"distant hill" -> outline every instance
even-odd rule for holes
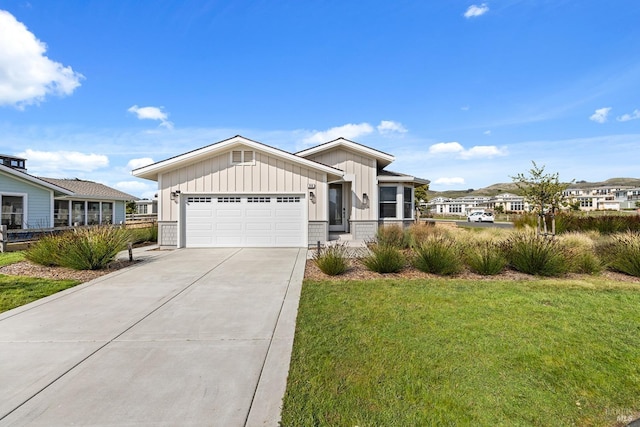
[[[445,197],[454,199],[465,196],[487,196],[492,197],[498,194],[507,192],[514,194],[519,194],[519,190],[514,183],[498,183],[484,188],[478,189],[438,191],[428,191],[429,198],[440,197]],[[612,178],[605,181],[597,182],[578,181],[568,185],[572,188],[591,188],[605,186],[621,186],[640,187],[640,179],[636,178]]]

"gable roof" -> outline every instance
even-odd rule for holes
[[[315,154],[341,147],[369,156],[376,159],[380,168],[383,168],[393,162],[396,158],[392,155],[341,137],[329,142],[297,152],[295,155],[302,157],[306,157]]]
[[[48,182],[44,180],[29,174],[21,170],[16,169],[2,165],[0,163],[0,171],[19,179],[23,180],[35,185],[40,186],[53,191],[55,196],[64,195],[70,195],[74,193],[66,188],[59,186],[54,183]]]
[[[310,160],[295,155],[259,142],[251,140],[239,135],[207,146],[142,167],[132,170],[132,175],[150,180],[157,181],[160,173],[201,160],[239,145],[247,146],[259,151],[265,152],[293,163],[324,172],[332,176],[342,177],[345,173],[338,169]]]
[[[107,186],[103,184],[85,180],[73,179],[39,178],[42,180],[57,186],[68,190],[71,192],[70,197],[87,198],[107,200],[121,200],[123,201],[136,200],[136,197]]]

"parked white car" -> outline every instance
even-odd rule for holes
[[[473,212],[467,216],[468,223],[469,222],[488,222],[493,223],[494,221],[494,216],[492,213],[486,212]]]

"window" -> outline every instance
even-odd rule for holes
[[[239,165],[251,165],[255,164],[255,159],[254,152],[249,150],[233,150],[231,153],[231,163]]]
[[[146,204],[141,204],[137,206],[137,207],[138,214],[147,214],[148,212],[148,205]]]
[[[95,225],[100,223],[100,202],[88,202],[87,205],[88,209],[87,214],[87,224],[90,225]]]
[[[72,225],[76,226],[79,225],[85,225],[85,201],[72,201]]]
[[[299,203],[300,201],[300,197],[296,197],[298,196],[294,197],[277,197],[277,203]]]
[[[2,209],[1,224],[6,225],[8,229],[22,229],[24,220],[24,202],[22,196],[2,196]]]
[[[112,224],[113,222],[113,212],[112,203],[108,202],[102,202],[101,207],[101,223],[104,224]]]
[[[69,222],[70,212],[69,213],[70,202],[67,200],[54,200],[54,227],[61,227],[68,226]]]
[[[397,218],[397,187],[380,187],[380,193],[379,214],[380,218]]]
[[[248,197],[247,201],[249,202],[247,203],[270,203],[271,199],[270,197]]]
[[[239,197],[218,197],[217,199],[218,203],[239,203],[241,202],[241,198]]]
[[[514,211],[523,211],[524,209],[524,207],[523,202],[519,201],[512,201],[511,204],[511,210]]]
[[[413,219],[413,191],[412,187],[404,187],[403,211],[403,215],[404,219]]]
[[[188,203],[210,203],[212,202],[212,198],[210,197],[188,197],[187,200]]]

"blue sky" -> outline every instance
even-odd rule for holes
[[[481,188],[530,169],[532,160],[565,179],[596,181],[616,177],[640,177],[640,3],[636,0],[507,0],[479,2],[456,0],[402,1],[230,1],[0,0],[0,153],[26,156],[29,172],[37,176],[93,179],[138,196],[153,197],[156,183],[131,177],[130,168],[158,161],[238,134],[292,152],[341,136],[397,156],[390,169],[430,179],[434,190]]]

